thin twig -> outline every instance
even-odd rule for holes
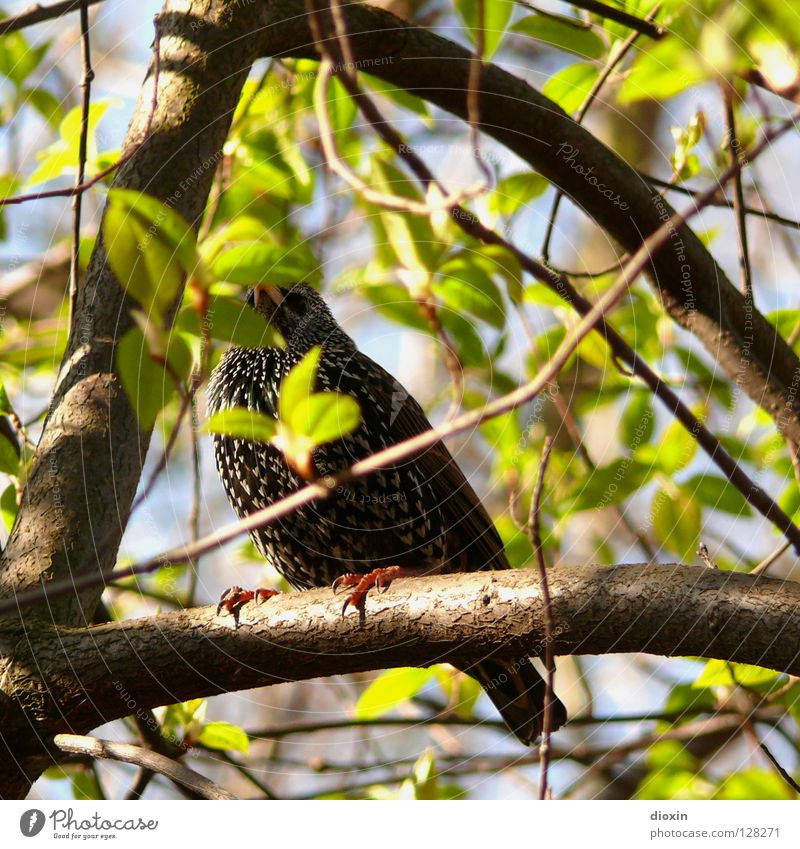
[[[467,85],[467,121],[472,155],[485,180],[484,190],[488,189],[492,181],[492,174],[480,151],[480,84],[481,74],[484,62],[485,44],[485,0],[477,0],[476,8],[478,24],[475,30],[475,51],[470,60]]]
[[[763,560],[752,569],[751,569],[749,574],[756,575],[760,575],[765,573],[789,548],[791,544],[788,540],[779,546]]]
[[[84,182],[86,163],[88,139],[89,116],[91,100],[91,84],[94,78],[94,72],[91,65],[90,41],[87,0],[81,0],[80,13],[82,76],[80,85],[82,93],[81,115],[78,156],[78,165],[75,185],[79,186]],[[82,192],[78,192],[73,197],[72,241],[70,261],[70,294],[69,327],[76,313],[79,275],[79,257],[81,222]]]
[[[204,799],[236,799],[228,791],[196,772],[169,758],[152,751],[131,744],[114,742],[93,737],[69,734],[56,734],[54,740],[55,746],[63,752],[89,755],[93,757],[115,760],[150,769],[163,775],[197,793]]]
[[[571,5],[623,25],[654,40],[660,40],[668,33],[664,27],[653,24],[649,17],[643,20],[620,9],[595,0],[569,0]]]
[[[483,193],[485,188],[482,184],[452,194],[441,192],[423,201],[391,194],[375,189],[364,181],[344,163],[338,152],[333,129],[327,109],[328,97],[328,84],[338,64],[325,57],[320,64],[318,80],[314,93],[315,111],[319,126],[320,141],[325,157],[325,164],[366,200],[378,207],[428,216],[438,212],[447,211],[460,204]],[[340,78],[345,78],[340,72]]]
[[[553,438],[549,436],[545,438],[529,521],[529,532],[536,557],[542,588],[545,639],[544,660],[546,670],[542,738],[539,749],[541,765],[539,787],[539,800],[545,800],[548,795],[548,772],[550,760],[550,746],[552,730],[552,713],[554,702],[554,686],[555,664],[552,647],[552,637],[554,630],[551,599],[541,531],[541,505],[546,471],[554,442]]]
[[[64,2],[56,3],[49,6],[43,6],[37,3],[17,15],[0,20],[0,36],[23,29],[38,23],[61,17],[80,8],[96,5],[103,0],[64,0]]]
[[[689,187],[664,180],[654,176],[639,172],[641,177],[652,185],[661,188],[691,197],[698,197],[708,191]],[[800,221],[783,216],[771,211],[748,206],[744,206],[744,212],[748,215],[760,217],[786,227],[794,229],[800,229]],[[708,202],[709,206],[733,209],[734,202],[723,195],[719,186],[717,192]]]
[[[736,223],[738,253],[741,282],[741,292],[751,305],[753,297],[752,277],[747,234],[747,225],[742,178],[742,167],[739,167],[733,177],[734,195],[733,206]],[[722,96],[724,107],[726,145],[728,150],[729,165],[736,165],[740,152],[740,143],[737,136],[734,97],[734,92],[723,82]]]

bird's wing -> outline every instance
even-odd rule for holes
[[[439,500],[446,523],[444,530],[447,542],[448,571],[473,571],[483,569],[510,569],[502,542],[492,521],[477,495],[444,443],[440,441],[412,459],[419,469],[430,482]],[[388,415],[392,442],[400,442],[430,429],[431,425],[420,405],[395,378],[378,364],[359,352],[356,356],[363,357],[366,362],[363,372],[370,385],[369,390],[376,403],[366,414]]]

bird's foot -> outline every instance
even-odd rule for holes
[[[258,588],[255,590],[245,590],[237,586],[226,589],[223,593],[217,606],[216,612],[218,616],[223,609],[234,616],[235,625],[238,629],[239,623],[239,616],[241,608],[249,602],[255,600],[258,604],[279,594],[279,591],[269,588]]]
[[[369,590],[374,587],[381,591],[385,591],[395,579],[416,574],[414,570],[398,566],[390,566],[375,569],[365,574],[349,573],[338,577],[333,583],[332,588],[334,592],[342,587],[355,587],[353,591],[345,600],[342,610],[343,617],[349,605],[363,612],[366,597]]]

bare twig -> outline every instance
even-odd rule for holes
[[[751,269],[747,235],[747,225],[742,178],[742,166],[736,170],[733,178],[734,194],[733,206],[736,223],[738,252],[742,294],[752,302],[753,294]],[[723,83],[722,95],[724,106],[726,145],[728,150],[729,165],[735,166],[741,153],[739,140],[737,135],[734,99],[734,93],[727,83]]]
[[[57,734],[54,739],[55,746],[63,752],[89,755],[93,757],[120,761],[146,768],[164,775],[172,780],[197,793],[204,799],[235,799],[233,795],[198,773],[171,759],[152,751],[131,744],[114,742],[87,736],[68,734]]]
[[[17,15],[0,20],[0,36],[26,28],[35,24],[60,17],[84,7],[93,6],[103,1],[101,0],[63,0],[65,1],[46,6],[36,3]]]
[[[800,553],[800,530],[764,489],[755,484],[719,441],[613,328],[609,326],[602,315],[596,327],[604,336],[611,350],[639,376],[707,453],[746,500],[780,529]],[[482,224],[475,214],[456,204],[451,210],[451,218],[462,230],[486,244],[502,246],[512,253],[524,269],[543,282],[585,317],[593,308],[591,303],[578,292],[566,278],[558,275]],[[439,183],[422,160],[404,143],[402,138],[383,117],[372,101],[361,92],[356,84],[346,74],[341,79],[367,120],[381,137],[408,165],[425,187]],[[689,220],[711,203],[719,188],[715,186],[697,197],[694,208],[665,218],[664,223],[647,239],[626,265],[622,277],[631,269],[638,269],[637,274],[644,270],[653,255]],[[718,186],[724,186],[746,162],[752,162],[774,141],[794,126],[800,116],[800,111],[781,124],[767,129],[758,143],[719,177]],[[324,51],[327,47],[312,9],[313,28],[319,33],[318,41]]]
[[[703,194],[707,190],[702,190],[667,181],[657,177],[641,173],[642,178],[654,186],[691,197],[697,197]],[[800,221],[783,216],[771,211],[748,206],[743,206],[744,212],[748,215],[760,217],[786,227],[794,229],[800,229]],[[734,202],[723,195],[721,186],[718,191],[708,202],[709,206],[733,209]]]
[[[545,646],[544,661],[546,670],[542,738],[539,749],[541,765],[539,787],[539,800],[545,800],[548,795],[548,772],[550,760],[550,746],[552,730],[552,712],[554,701],[554,687],[555,664],[552,645],[552,637],[554,629],[551,598],[541,532],[541,504],[546,471],[554,442],[548,435],[545,439],[529,522],[529,531],[535,554],[541,582],[544,607]]]
[[[750,570],[750,574],[755,575],[760,575],[765,573],[790,547],[790,543],[786,541],[779,546],[763,560],[752,569]]]
[[[80,187],[85,179],[88,136],[89,115],[91,99],[91,84],[94,78],[94,72],[91,65],[90,41],[87,0],[81,0],[80,9],[82,76],[80,85],[82,94],[80,132],[79,137],[78,164],[75,186]],[[73,216],[72,231],[72,241],[70,261],[70,327],[75,313],[78,293],[82,192],[77,192],[72,199]]]
[[[663,27],[653,24],[649,17],[643,20],[620,9],[595,0],[569,0],[571,5],[623,25],[654,40],[659,40],[665,36],[667,31]]]

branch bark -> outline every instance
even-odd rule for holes
[[[207,607],[81,629],[43,625],[28,631],[25,647],[3,688],[10,697],[17,691],[35,694],[26,713],[0,732],[17,761],[30,762],[31,752],[31,722],[39,747],[35,765],[41,770],[54,758],[53,735],[66,731],[82,734],[106,722],[164,704],[277,683],[398,666],[424,666],[449,660],[463,669],[490,653],[540,655],[547,641],[540,580],[534,569],[435,576],[397,581],[386,593],[368,598],[365,617],[341,616],[341,600],[328,589],[286,594],[242,610],[240,629],[235,630],[232,618]],[[800,675],[800,647],[795,637],[800,627],[800,584],[679,564],[549,569],[555,654],[599,654],[625,652],[718,657]]]

